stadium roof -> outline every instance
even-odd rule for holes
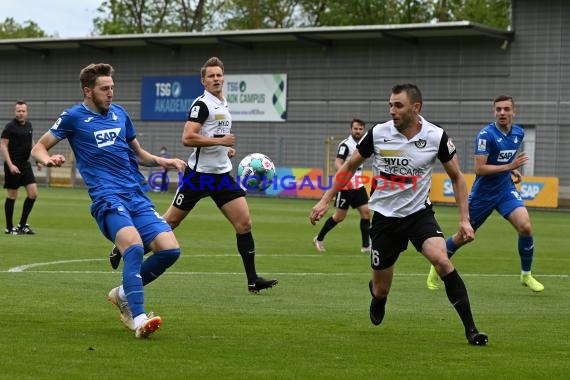
[[[183,46],[210,44],[228,44],[251,49],[258,43],[283,42],[305,42],[328,46],[333,45],[335,41],[360,40],[378,40],[385,39],[396,40],[413,44],[417,44],[423,39],[433,38],[464,37],[473,37],[506,41],[513,41],[515,32],[495,28],[467,21],[451,22],[411,24],[301,28],[223,31],[146,34],[111,35],[75,38],[50,38],[12,39],[0,40],[0,53],[20,50],[24,50],[47,54],[51,51],[64,49],[90,48],[111,51],[116,48],[150,46],[148,45],[160,46],[176,50]]]

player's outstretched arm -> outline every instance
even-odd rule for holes
[[[457,155],[454,155],[452,159],[444,163],[443,166],[452,183],[454,194],[460,215],[459,228],[458,234],[464,242],[473,241],[475,234],[469,220],[468,202],[467,201],[468,197],[467,186],[465,178],[461,171]]]
[[[129,144],[135,153],[139,162],[145,166],[160,166],[164,167],[173,168],[181,172],[185,171],[186,164],[184,161],[177,158],[166,158],[154,155],[143,149],[137,139],[135,137]]]
[[[47,167],[59,167],[65,163],[65,158],[62,154],[49,155],[48,151],[60,141],[48,131],[43,135],[40,139],[33,147],[31,152],[31,156],[38,162]]]
[[[317,204],[312,208],[310,216],[310,221],[313,225],[327,213],[330,202],[338,192],[341,189],[350,183],[350,180],[356,171],[358,167],[360,167],[364,161],[364,159],[357,150],[355,151],[349,160],[344,162],[344,163],[337,171],[334,176],[332,186],[323,195]]]

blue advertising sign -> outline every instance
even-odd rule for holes
[[[141,120],[168,120],[183,121],[187,120],[187,113],[193,101],[203,93],[204,89],[201,83],[200,75],[192,76],[161,76],[143,77],[142,81],[141,102]]]

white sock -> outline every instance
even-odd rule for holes
[[[127,299],[126,298],[126,296],[124,290],[123,285],[120,285],[118,293],[119,297],[123,300]]]
[[[143,322],[147,319],[147,317],[146,313],[143,313],[139,315],[135,317],[134,316],[134,321],[135,325],[137,328],[141,326]]]

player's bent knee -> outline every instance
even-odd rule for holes
[[[450,260],[446,257],[432,262],[432,265],[435,267],[436,271],[440,277],[443,277],[448,274],[452,272],[454,269],[453,265]]]
[[[159,251],[154,253],[156,259],[160,261],[164,268],[167,268],[171,266],[176,262],[180,255],[180,248],[174,248],[176,249],[171,249]]]
[[[173,208],[172,205],[162,216],[162,217],[169,225],[172,229],[174,229],[180,225],[180,224],[187,214],[187,213],[180,215],[174,211],[170,211],[174,209]]]
[[[234,224],[234,227],[237,235],[245,234],[251,232],[252,228],[252,225],[251,220],[247,221],[248,222]]]
[[[172,229],[174,229],[179,226],[182,221],[185,218],[175,218],[169,215],[168,212],[162,216],[163,218],[166,222],[171,228]]]
[[[532,235],[532,228],[531,223],[525,223],[517,228],[519,235],[527,237]]]

